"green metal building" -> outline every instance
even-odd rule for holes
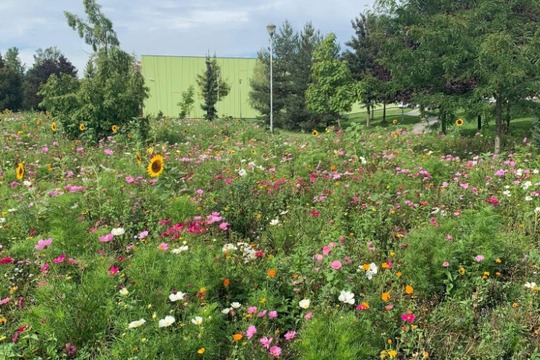
[[[197,76],[206,70],[205,57],[156,56],[145,55],[141,56],[141,71],[145,81],[145,85],[149,88],[149,98],[145,100],[144,115],[156,115],[161,111],[164,115],[172,117],[178,116],[181,108],[177,105],[181,100],[181,95],[192,84],[195,88],[195,103],[192,112],[188,115],[192,118],[202,118],[203,114],[199,89],[196,82]],[[240,118],[254,118],[260,115],[257,111],[250,106],[249,101],[250,81],[253,75],[253,71],[257,60],[253,58],[216,58],[217,62],[221,69],[220,78],[230,84],[230,92],[225,98],[217,103],[216,107],[219,116],[230,116]]]

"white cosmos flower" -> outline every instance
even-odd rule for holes
[[[203,318],[199,316],[194,317],[191,321],[193,324],[197,325],[201,325],[203,321]]]
[[[270,225],[273,225],[274,226],[279,224],[279,219],[275,218],[277,219],[274,219],[270,221]]]
[[[123,288],[119,291],[120,295],[125,296],[129,294],[129,293],[128,289],[124,287],[125,288]]]
[[[354,304],[355,301],[354,296],[355,296],[354,293],[350,292],[351,291],[342,290],[338,298],[341,302],[348,304]]]
[[[525,287],[530,289],[534,291],[538,290],[537,284],[534,282],[526,282],[524,286]]]
[[[112,234],[115,236],[119,236],[124,234],[125,233],[125,229],[121,227],[117,228],[113,228],[111,231],[111,235]]]
[[[310,305],[310,300],[308,299],[304,299],[300,301],[299,302],[299,306],[303,309],[308,309]]]
[[[366,272],[366,275],[369,280],[372,280],[373,276],[377,274],[378,272],[378,268],[376,264],[375,263],[371,263],[370,265],[369,263],[369,268]]]
[[[177,292],[174,294],[170,294],[169,296],[169,300],[172,302],[179,301],[183,300],[186,294],[182,292]]]
[[[171,250],[171,253],[176,254],[180,254],[182,252],[190,250],[188,249],[190,248],[186,245],[182,245],[184,246],[180,246],[179,248],[174,248],[176,249]]]
[[[175,318],[172,316],[167,316],[163,319],[160,319],[159,322],[159,327],[167,327],[171,325],[175,322]]]
[[[241,168],[238,172],[239,175],[242,176],[246,176],[247,174],[246,170],[242,169]]]
[[[142,319],[136,321],[130,322],[128,326],[130,329],[137,328],[141,326],[146,323],[146,320],[144,318],[140,318]]]
[[[222,310],[221,313],[226,315],[230,313],[229,312],[232,310],[230,308],[226,308]]]
[[[231,307],[235,309],[237,309],[241,307],[241,304],[238,302],[233,302],[232,304],[231,302]]]

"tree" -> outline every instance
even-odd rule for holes
[[[221,78],[221,70],[217,62],[215,54],[212,60],[208,54],[205,61],[206,67],[205,73],[197,75],[197,84],[199,85],[201,97],[203,100],[201,107],[205,114],[204,118],[208,120],[215,120],[218,116],[215,106],[217,102],[218,102],[228,95],[231,86]]]
[[[62,53],[56,47],[51,47],[44,50],[40,49],[37,50],[34,56],[34,64],[27,72],[24,79],[23,89],[24,91],[24,109],[39,109],[39,105],[43,100],[43,98],[37,94],[41,86],[46,83],[50,75],[55,74],[66,74],[76,78],[77,74],[77,70],[70,61],[66,59]]]
[[[195,90],[193,85],[190,85],[186,91],[182,92],[182,100],[176,105],[180,106],[181,110],[178,116],[182,119],[184,119],[189,116],[189,115],[193,109],[194,101],[194,94]]]
[[[115,129],[120,128],[122,132],[132,128],[142,134],[146,133],[142,127],[146,124],[140,117],[144,100],[147,96],[148,89],[144,85],[144,81],[134,57],[119,48],[119,42],[112,27],[112,22],[101,13],[100,6],[93,0],[84,0],[85,10],[88,19],[87,23],[71,13],[65,13],[69,26],[76,28],[79,34],[94,50],[87,64],[84,76],[78,87],[71,86],[72,92],[66,92],[60,88],[66,79],[64,75],[59,77],[64,81],[58,81],[58,77],[49,80],[39,94],[44,97],[42,104],[51,111],[53,116],[61,121],[64,129],[71,137],[85,136],[96,141],[113,133]],[[79,124],[85,124],[85,131],[81,133]],[[64,106],[61,102],[68,102],[71,106]],[[75,81],[69,81],[73,85]]]
[[[308,108],[317,113],[324,116],[327,125],[332,122],[338,119],[341,114],[350,110],[354,99],[354,91],[352,83],[352,77],[346,62],[339,59],[339,46],[336,42],[336,34],[330,33],[317,48],[314,53],[314,62],[312,66],[311,82],[308,87],[306,97]]]
[[[316,115],[306,107],[305,92],[310,81],[311,67],[313,60],[313,52],[321,40],[320,32],[314,29],[311,23],[307,23],[300,34],[296,33],[289,22],[285,21],[275,34],[273,40],[273,100],[274,122],[275,126],[293,130],[300,129],[312,129],[318,121]],[[254,76],[251,81],[251,90],[249,96],[251,105],[261,113],[268,122],[270,109],[269,105],[270,93],[269,86],[270,48],[258,52],[258,61],[255,67]]]
[[[6,53],[6,58],[4,59],[0,53],[0,110],[9,109],[13,111],[20,110],[22,106],[22,79],[24,68],[21,64],[18,58],[18,52],[17,48],[10,48]]]
[[[84,39],[87,44],[92,46],[93,51],[96,52],[100,49],[103,49],[106,53],[110,47],[119,47],[120,43],[114,30],[112,22],[102,14],[100,5],[94,0],[83,0],[85,11],[88,17],[88,21],[83,20],[76,15],[66,11],[64,13],[67,19],[68,24],[72,29],[77,31],[80,37]]]

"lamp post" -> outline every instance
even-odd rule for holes
[[[270,132],[273,133],[273,68],[272,70],[273,64],[273,37],[275,33],[276,26],[274,24],[270,24],[268,25],[267,26],[267,30],[270,37]]]

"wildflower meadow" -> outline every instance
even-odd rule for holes
[[[80,123],[78,139],[67,138],[62,127],[44,114],[2,114],[0,124],[0,359],[495,359],[540,359],[540,251],[540,162],[537,151],[527,139],[508,139],[499,155],[493,155],[488,132],[465,138],[457,127],[447,136],[431,133],[420,134],[397,120],[385,127],[368,129],[357,126],[321,129],[303,134],[278,131],[273,135],[252,120],[220,119],[213,121],[162,118],[150,120],[147,142],[114,123],[110,136],[96,143],[84,141],[89,124]]]

